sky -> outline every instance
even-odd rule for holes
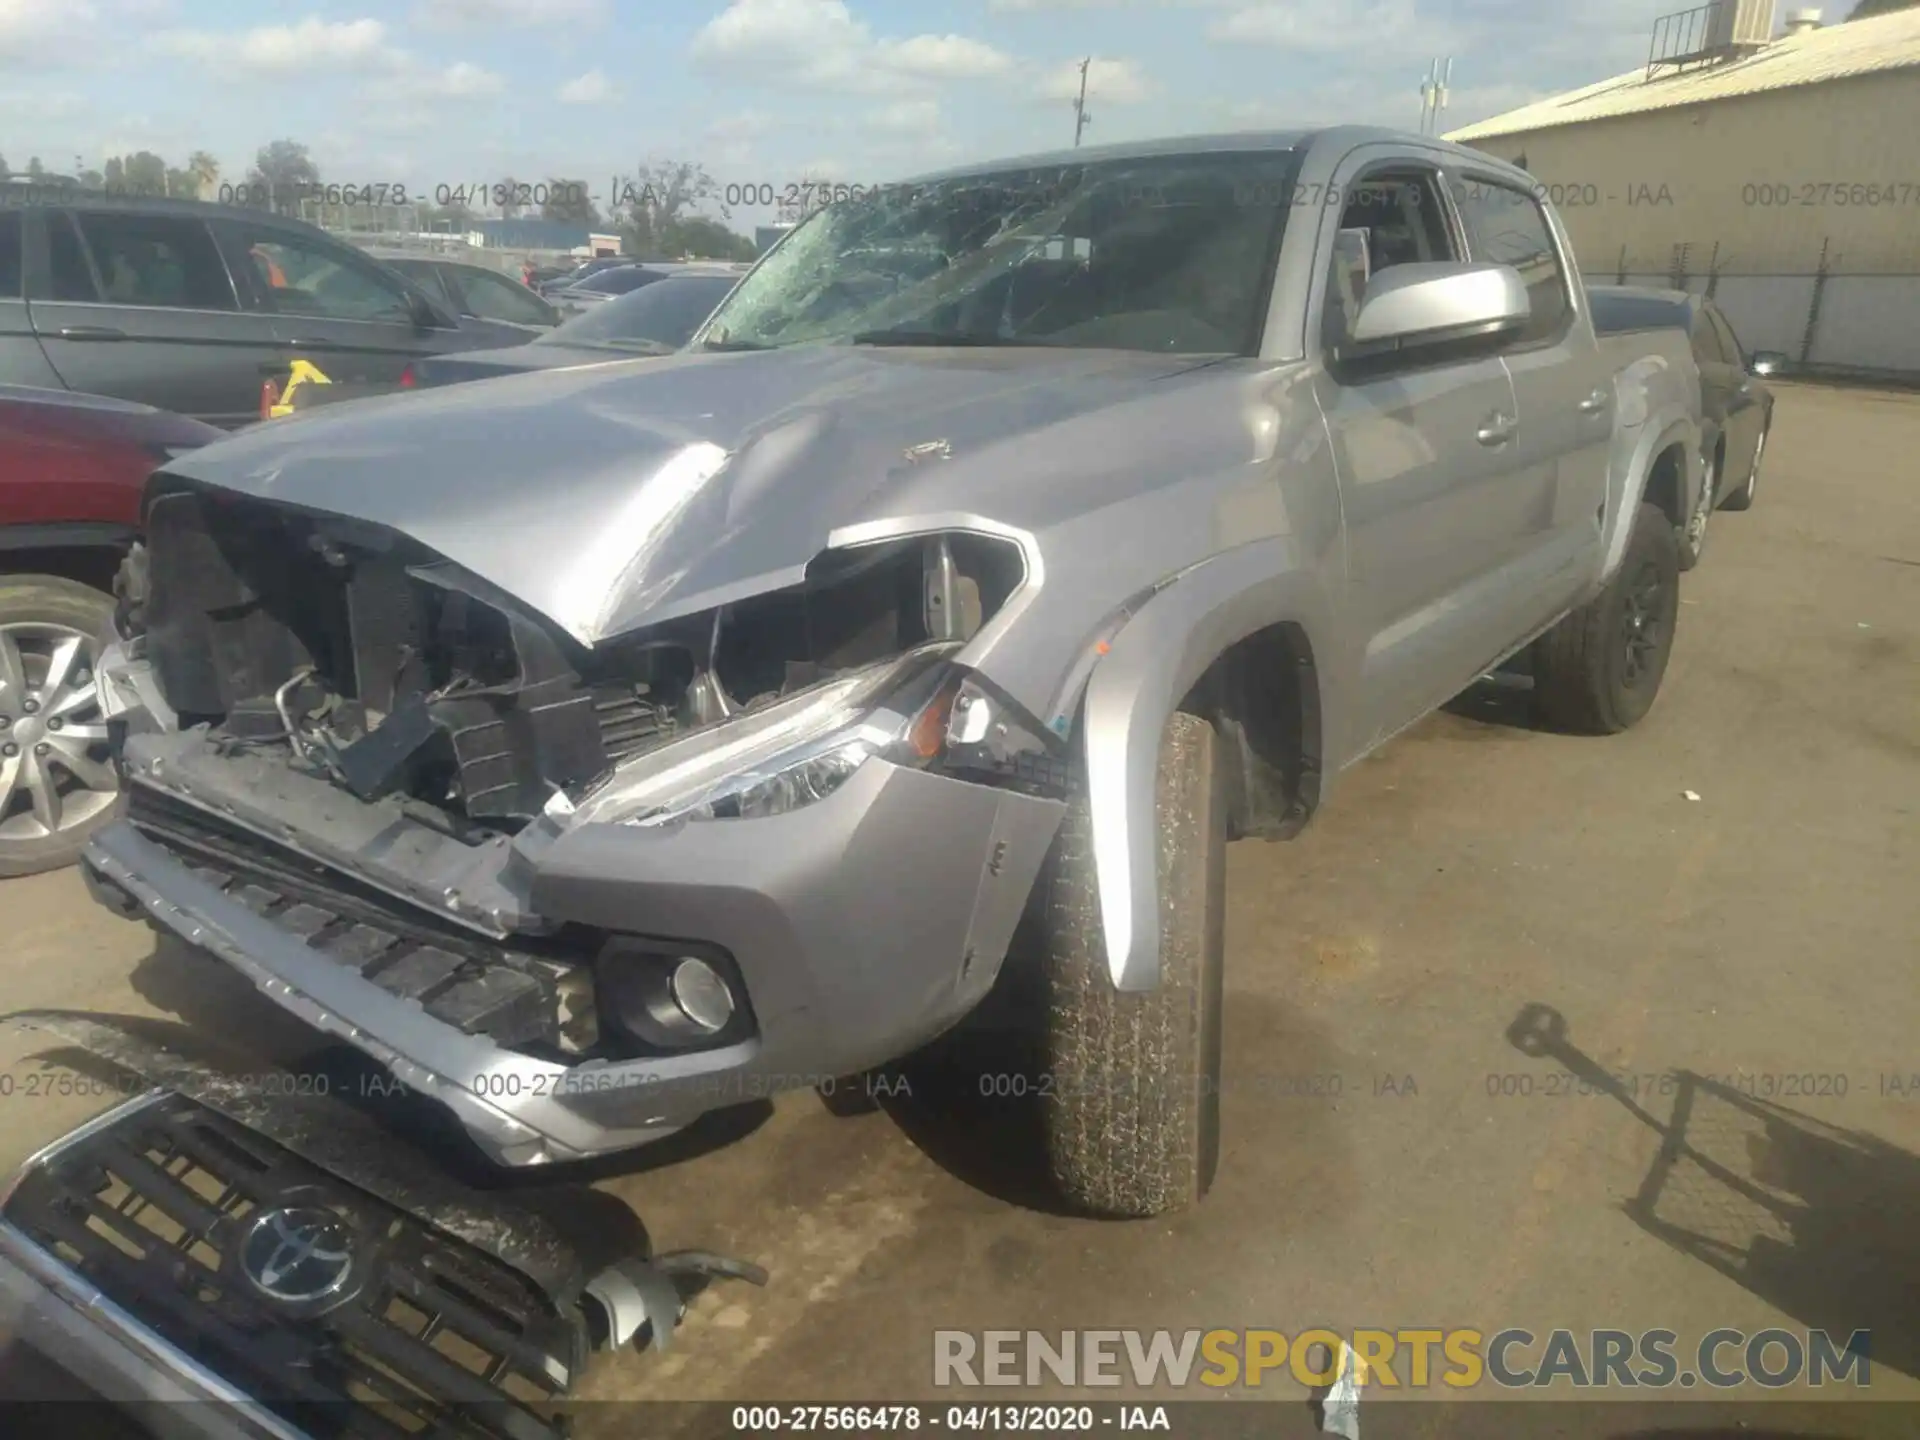
[[[149,148],[177,167],[196,148],[214,154],[226,179],[240,180],[260,145],[286,137],[307,145],[326,182],[406,185],[413,195],[512,178],[583,178],[596,198],[645,161],[694,160],[742,197],[813,180],[881,182],[967,161],[1026,154],[1072,144],[1079,60],[1090,56],[1086,144],[1154,136],[1351,122],[1418,126],[1421,81],[1433,56],[1453,57],[1453,88],[1443,124],[1456,127],[1642,64],[1654,19],[1687,0],[788,0],[348,0],[335,4],[244,4],[229,0],[0,0],[0,155],[17,171],[38,155],[49,169],[99,168],[107,156]],[[725,217],[742,230],[773,215],[749,203]]]

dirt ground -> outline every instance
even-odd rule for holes
[[[760,1261],[773,1275],[765,1291],[724,1283],[698,1298],[670,1353],[604,1358],[587,1382],[593,1397],[824,1400],[932,1397],[933,1330],[1268,1327],[1674,1329],[1685,1346],[1715,1327],[1873,1329],[1873,1398],[1920,1397],[1920,993],[1920,396],[1783,385],[1756,508],[1713,518],[1704,565],[1685,578],[1678,643],[1658,706],[1637,730],[1604,740],[1530,730],[1509,691],[1474,692],[1342,777],[1329,806],[1296,842],[1236,844],[1229,858],[1223,1154],[1216,1189],[1197,1211],[1159,1222],[1094,1224],[1035,1209],[1008,1157],[1019,1108],[946,1093],[865,1109],[798,1093],[597,1173],[594,1184],[630,1204],[658,1248],[703,1247]],[[0,997],[5,1009],[46,1006],[179,1017],[266,1045],[299,1045],[302,1034],[224,971],[90,905],[75,874],[0,883]],[[10,1165],[99,1104],[28,1094],[0,1097],[0,1162]],[[1551,1007],[1566,1028],[1552,1055],[1523,1055],[1507,1034],[1527,1006]],[[1685,1102],[1687,1139],[1726,1167],[1660,1163],[1662,1131]],[[0,1074],[36,1074],[35,1041],[0,1036]],[[1571,1079],[1590,1064],[1627,1079],[1625,1095]],[[1434,1404],[1436,1434],[1488,1431]]]

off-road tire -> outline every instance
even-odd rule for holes
[[[1076,1211],[1103,1216],[1148,1218],[1197,1203],[1211,1185],[1218,1156],[1227,755],[1209,721],[1177,712],[1166,727],[1160,751],[1156,834],[1161,911],[1160,982],[1152,991],[1120,992],[1111,981],[1101,923],[1089,808],[1083,785],[1076,790],[1036,889],[1031,935],[1036,943],[1043,1033],[1042,1135],[1048,1172],[1062,1199]]]
[[[1770,419],[1758,441],[1749,475],[1741,489],[1727,495],[1720,508],[1734,512],[1748,511],[1753,505],[1757,488],[1757,481],[1770,429]]]
[[[1641,504],[1619,569],[1601,594],[1567,616],[1534,645],[1534,697],[1539,716],[1554,728],[1578,733],[1605,734],[1626,730],[1644,717],[1654,702],[1670,656],[1678,608],[1680,543],[1669,517],[1653,504]],[[1631,614],[1651,608],[1648,623],[1635,633],[1646,647],[1636,668],[1628,641]],[[1657,602],[1649,608],[1644,600],[1650,592]]]
[[[113,612],[113,597],[76,581],[50,575],[0,575],[0,625],[20,623],[60,625],[90,637],[104,634]],[[0,879],[22,877],[74,864],[91,835],[114,818],[121,807],[116,805],[43,839],[0,839]]]

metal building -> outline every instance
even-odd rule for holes
[[[1448,137],[1525,166],[1561,210],[1589,280],[1668,285],[1708,293],[1727,311],[1745,346],[1785,351],[1809,369],[1920,375],[1920,8],[1824,26],[1819,11],[1796,11],[1776,36],[1771,0],[1720,0],[1656,21],[1645,68],[1451,132]]]

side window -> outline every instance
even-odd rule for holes
[[[231,232],[236,247],[252,265],[264,308],[278,314],[342,320],[385,321],[409,319],[408,292],[379,269],[344,250],[281,231],[236,224]]]
[[[1366,231],[1370,275],[1397,264],[1457,260],[1434,173],[1416,170],[1395,170],[1364,175],[1347,193],[1339,224],[1340,228]]]
[[[97,303],[102,297],[93,270],[71,216],[64,212],[49,212],[47,218],[48,259],[51,299],[64,302]]]
[[[231,280],[209,230],[202,221],[177,217],[99,211],[77,213],[76,222],[99,275],[104,299],[113,305],[232,311],[238,308]]]
[[[1571,308],[1566,277],[1544,210],[1535,198],[1511,186],[1470,176],[1453,182],[1454,197],[1467,226],[1475,260],[1508,265],[1517,270],[1528,287],[1531,315],[1528,323],[1514,343],[1523,346],[1556,340],[1570,319]]]
[[[20,211],[0,211],[0,300],[12,300],[20,298],[23,292],[23,223]]]
[[[1323,342],[1330,351],[1340,345],[1363,297],[1366,280],[1397,264],[1456,260],[1460,256],[1442,204],[1437,172],[1400,167],[1366,173],[1347,191],[1337,228],[1345,237],[1357,240],[1359,253],[1347,254],[1336,244],[1323,311]]]
[[[475,269],[457,270],[457,281],[465,298],[467,312],[485,319],[525,325],[548,325],[553,323],[553,314],[527,287],[505,277]]]
[[[1704,309],[1697,311],[1691,330],[1690,340],[1696,363],[1703,366],[1724,364],[1725,358],[1718,337],[1714,330],[1709,314]]]

